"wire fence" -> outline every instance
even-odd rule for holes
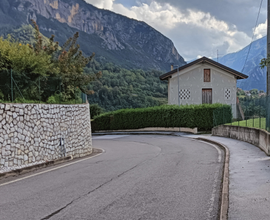
[[[63,83],[61,77],[55,76],[56,77],[39,76],[35,74],[25,74],[16,72],[12,70],[5,71],[0,71],[0,102],[7,103],[7,102],[14,103],[38,103],[61,104],[79,104],[86,103],[87,95],[81,92],[77,89],[69,90],[68,94]]]
[[[269,131],[270,131],[270,116],[269,118],[270,110],[270,97],[264,96],[260,96],[262,97],[248,97],[242,98],[235,104],[231,105],[232,113],[232,120],[229,122],[227,117],[223,116],[223,122],[222,124],[238,126],[245,127],[250,127],[262,129]],[[219,125],[215,122],[216,115],[214,115],[214,126],[215,126]]]

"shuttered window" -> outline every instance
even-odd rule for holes
[[[210,69],[204,69],[204,82],[211,82],[211,73]]]

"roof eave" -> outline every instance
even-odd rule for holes
[[[238,71],[235,71],[232,69],[233,71],[234,72],[230,71],[231,68],[227,67],[229,69],[225,69],[218,65],[215,65],[215,63],[209,61],[203,58],[196,60],[184,66],[183,65],[184,69],[188,67],[184,67],[186,66],[191,66],[199,64],[207,63],[218,68],[224,70],[222,71],[228,72],[233,75],[236,76],[237,79],[247,79],[248,77],[248,76],[239,72],[241,74],[237,74]],[[175,69],[167,73],[160,76],[160,80],[165,81],[163,80],[168,80],[168,78],[172,76],[174,73],[178,72],[178,69]],[[162,77],[163,76],[165,77]]]

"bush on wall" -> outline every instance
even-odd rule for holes
[[[231,106],[227,105],[219,104],[204,104],[200,105],[186,105],[184,106],[168,105],[154,107],[133,109],[124,109],[106,113],[96,117],[92,123],[92,131],[103,130],[136,129],[150,127],[185,127],[194,128],[196,127],[200,130],[209,130],[215,126],[226,123],[230,123],[232,120],[232,111]]]

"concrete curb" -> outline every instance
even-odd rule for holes
[[[66,157],[50,161],[45,162],[43,163],[37,164],[19,169],[18,169],[3,173],[0,173],[0,180],[11,176],[15,176],[27,173],[43,168],[49,167],[55,165],[61,164],[65,162],[67,162],[73,160],[73,158],[72,156],[68,156]],[[95,153],[101,153],[104,151],[102,150],[93,148],[92,153],[89,154],[83,157],[77,158],[74,159],[79,159],[90,156]]]
[[[229,200],[229,163],[230,153],[228,148],[224,145],[218,142],[204,138],[195,138],[195,139],[204,141],[218,146],[224,150],[225,154],[224,166],[223,171],[223,182],[221,198],[220,219],[221,220],[227,220],[228,218]]]
[[[161,133],[154,131],[152,132],[111,132],[105,133],[107,132],[101,133],[92,133],[92,136],[96,136],[111,135],[159,135],[176,136],[182,136],[174,133],[176,132],[159,132]],[[189,134],[192,135],[194,134]]]
[[[95,133],[118,132],[145,132],[149,131],[151,132],[155,131],[164,132],[185,132],[195,134],[199,133],[198,132],[198,128],[179,127],[178,127],[148,127],[144,128],[135,129],[113,130],[101,130],[95,131]]]

